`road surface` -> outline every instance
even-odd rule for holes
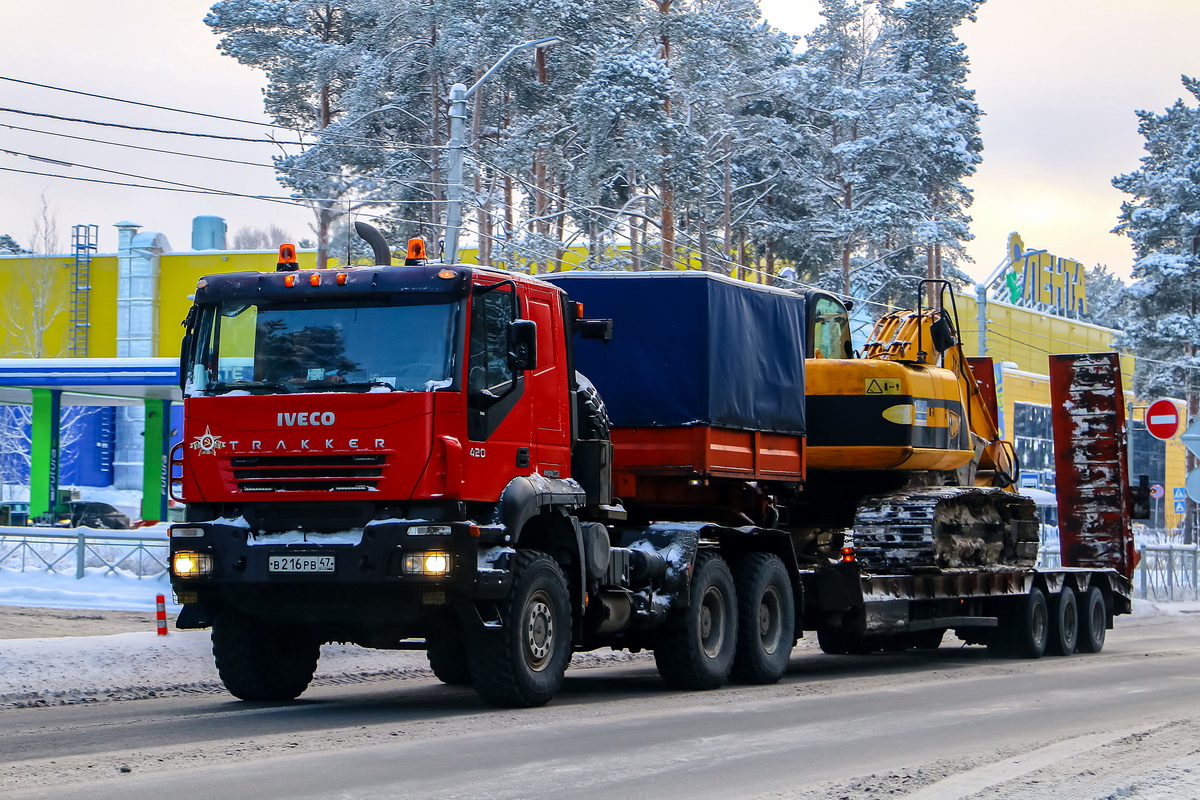
[[[0,795],[14,799],[203,798],[526,798],[531,797],[798,798],[802,800],[894,796],[931,800],[958,798],[1196,798],[1200,774],[1200,614],[1118,622],[1102,654],[1030,661],[993,659],[979,647],[961,648],[950,634],[936,653],[823,656],[809,642],[797,650],[785,679],[772,687],[732,687],[703,694],[664,690],[651,660],[570,672],[562,694],[546,708],[516,711],[486,708],[469,689],[445,687],[430,679],[316,686],[293,704],[247,704],[215,693],[120,702],[0,710]]]

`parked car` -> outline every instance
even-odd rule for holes
[[[57,516],[54,527],[88,527],[101,529],[127,530],[132,528],[130,518],[112,505],[103,502],[78,500],[65,503],[66,513]]]
[[[4,525],[19,526],[23,526],[29,524],[29,503],[24,501],[0,501],[0,524]]]

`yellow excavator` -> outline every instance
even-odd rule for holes
[[[818,519],[826,526],[850,529],[857,560],[874,571],[1030,568],[1036,559],[1038,529],[1035,504],[1015,492],[1019,466],[1012,445],[1001,438],[996,419],[994,394],[986,396],[962,349],[949,282],[922,281],[920,296],[932,285],[935,307],[889,313],[877,322],[864,348],[855,356],[849,336],[849,305],[824,292],[809,292],[810,345],[806,365],[806,394],[809,419],[807,446],[807,486],[797,518]],[[990,386],[990,362],[978,365]]]

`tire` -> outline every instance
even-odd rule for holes
[[[229,692],[237,698],[248,701],[286,701],[295,699],[304,692],[314,675],[320,651],[320,642],[297,632],[279,628],[273,629],[251,617],[231,609],[223,609],[213,622],[212,649],[220,678]]]
[[[1099,653],[1104,646],[1108,619],[1107,611],[1101,590],[1093,585],[1080,595],[1078,619],[1079,623],[1077,645],[1080,653]]]
[[[581,373],[576,372],[576,406],[578,425],[578,438],[582,440],[607,440],[610,435],[611,423],[604,403],[597,390],[588,378]]]
[[[773,554],[753,553],[738,562],[733,574],[737,595],[738,623],[738,637],[731,677],[741,683],[764,685],[776,683],[787,669],[795,641],[794,628],[795,609],[792,584],[782,560]]]
[[[733,579],[725,560],[715,553],[703,552],[697,556],[689,590],[688,608],[674,610],[662,630],[662,639],[654,650],[656,664],[663,681],[671,688],[687,690],[708,690],[718,688],[727,680],[732,668],[737,647],[737,597]]]
[[[1050,623],[1047,649],[1052,655],[1068,656],[1075,653],[1079,637],[1080,625],[1077,600],[1074,590],[1068,586],[1064,586],[1050,605]]]
[[[428,661],[434,674],[442,683],[453,686],[471,685],[471,676],[466,645],[460,635],[446,635],[428,638],[426,644]]]
[[[474,632],[467,641],[471,681],[479,695],[488,702],[505,707],[536,707],[548,703],[560,689],[572,649],[571,610],[567,582],[558,564],[549,555],[534,551],[520,551],[514,559],[512,585],[509,596],[503,603],[501,611],[505,626],[500,630],[484,629]]]
[[[1003,619],[1000,634],[1002,654],[1011,657],[1034,659],[1040,658],[1045,653],[1049,639],[1050,615],[1045,593],[1041,588],[1034,586],[1025,598],[1014,598],[1015,602]]]

